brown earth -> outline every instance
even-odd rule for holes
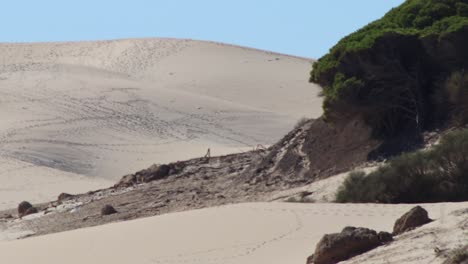
[[[267,149],[260,149],[248,152],[212,158],[201,158],[168,164],[163,166],[154,166],[131,175],[125,175],[121,182],[110,188],[67,197],[50,203],[37,206],[45,215],[35,219],[24,220],[24,226],[40,235],[86,227],[180,211],[244,202],[266,201],[273,193],[292,188],[303,186],[332,175],[350,170],[368,161],[370,153],[379,146],[379,142],[371,139],[370,130],[357,118],[350,118],[345,121],[334,125],[327,123],[323,119],[311,120],[296,128],[275,145]],[[100,212],[103,207],[108,204],[112,205],[118,213],[103,217]],[[15,214],[10,210],[0,214]],[[160,171],[164,167],[164,174]]]

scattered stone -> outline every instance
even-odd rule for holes
[[[24,214],[23,216],[25,216],[38,213],[39,212],[37,208],[33,207],[29,208],[28,208]]]
[[[136,177],[137,176],[133,174],[129,174],[122,177],[120,181],[116,184],[115,183],[114,187],[128,187],[132,186],[137,182]]]
[[[416,206],[402,216],[395,222],[393,230],[393,235],[398,235],[416,228],[426,224],[432,221],[428,216],[428,212],[420,206]]]
[[[183,166],[184,166],[182,162],[173,163],[166,165],[167,164],[159,165],[155,164],[149,168],[129,175],[124,176],[118,183],[114,185],[114,188],[123,187],[127,187],[132,186],[139,183],[146,183],[167,178],[168,176],[182,172]]]
[[[109,205],[105,205],[101,210],[101,215],[104,216],[113,214],[118,213],[113,206]]]
[[[171,169],[169,165],[168,165],[162,164],[164,165],[156,165],[152,167],[145,173],[142,181],[145,182],[149,182],[162,179],[168,176],[169,176],[170,169]]]
[[[58,197],[58,201],[62,202],[66,200],[68,200],[74,197],[73,195],[66,193],[61,193]]]
[[[25,216],[26,211],[31,208],[33,207],[32,204],[26,201],[21,202],[18,206],[17,211],[18,211],[18,215],[20,218],[24,216]]]
[[[332,264],[340,262],[361,254],[391,241],[393,236],[389,233],[383,232],[378,233],[373,230],[365,228],[345,227],[341,233],[327,234],[318,243],[314,254],[308,258],[307,263],[322,264]]]

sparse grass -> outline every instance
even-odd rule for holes
[[[468,245],[466,245],[466,246],[458,248],[448,253],[448,259],[442,264],[454,264],[467,263],[468,261]]]
[[[407,153],[393,159],[385,165],[367,175],[363,172],[354,172],[350,174],[338,191],[336,198],[337,202],[345,203],[349,202],[406,203],[459,201],[468,200],[468,129],[450,133],[443,138],[440,143],[430,150]]]

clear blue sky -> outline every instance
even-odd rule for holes
[[[61,0],[2,0],[0,20],[0,42],[30,42],[92,40],[147,37],[170,37],[209,40],[241,45],[301,56],[317,58],[323,55],[342,37],[379,18],[392,8],[404,2],[404,0],[77,0],[73,1]]]

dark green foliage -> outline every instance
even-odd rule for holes
[[[346,37],[330,50],[330,53],[323,57],[315,66],[312,72],[312,81],[318,81],[320,74],[337,66],[342,58],[348,53],[364,49],[370,48],[378,38],[391,32],[403,34],[425,36],[423,35],[435,34],[440,35],[449,32],[448,28],[444,28],[437,25],[431,26],[435,23],[444,19],[451,18],[455,22],[466,25],[468,25],[467,11],[468,1],[464,0],[407,0],[403,5],[390,11],[381,19],[371,23],[363,28]]]
[[[337,202],[368,202],[391,203],[410,203],[456,201],[468,201],[468,129],[460,131],[452,132],[445,136],[437,146],[430,150],[404,154],[392,160],[387,164],[367,175],[362,172],[351,173],[340,188],[337,194]]]
[[[458,16],[462,16],[467,17],[468,15],[468,4],[461,2],[459,3],[457,3],[456,6],[457,10],[457,14]]]
[[[440,112],[445,112],[449,114],[456,125],[462,125],[468,123],[468,74],[464,71],[456,71],[451,74],[441,85],[442,88],[438,92],[434,94],[434,100],[439,108],[444,108]]]
[[[468,46],[466,31],[468,27],[468,0],[407,0],[404,4],[391,10],[383,18],[372,23],[344,38],[330,50],[330,52],[313,65],[310,81],[318,83],[324,87],[324,111],[326,116],[339,116],[330,112],[337,112],[357,107],[368,124],[373,128],[376,135],[391,136],[410,127],[420,129],[433,119],[432,107],[435,102],[429,101],[438,88],[432,84],[446,77],[446,67],[452,71],[463,69],[468,63],[461,53],[458,61],[453,59],[451,52],[457,52],[456,48]],[[441,41],[449,42],[442,45]]]

